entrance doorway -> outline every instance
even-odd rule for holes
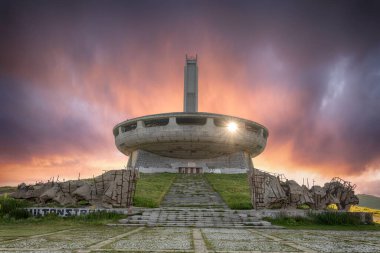
[[[203,172],[203,168],[199,167],[179,167],[178,170],[179,173],[184,174],[202,174]]]

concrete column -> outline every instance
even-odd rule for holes
[[[207,118],[206,125],[206,127],[214,127],[214,122],[213,118]]]
[[[139,120],[138,122],[137,120],[137,129],[138,129],[141,128],[139,129],[144,128],[144,126],[143,121]]]
[[[184,112],[198,112],[198,74],[197,57],[188,57],[186,54],[186,64],[184,68]]]
[[[176,117],[170,117],[169,120],[169,124],[168,125],[172,126],[176,126],[177,125],[176,122]]]

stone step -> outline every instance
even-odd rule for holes
[[[218,193],[214,191],[208,183],[203,175],[178,175],[172,185],[168,192],[165,196],[161,204],[161,207],[194,207],[216,209],[226,209],[228,208],[221,198]]]
[[[244,225],[246,226],[218,226],[218,228],[237,228],[254,229],[284,229],[284,227],[274,225],[266,226],[248,226]],[[110,223],[112,224],[107,224],[107,226],[118,226],[135,227],[144,226],[146,225],[136,224],[132,224],[114,223]],[[189,225],[185,225],[187,224],[183,225],[176,226],[162,225],[156,227],[189,227]],[[202,227],[200,226],[191,226],[194,227]],[[214,227],[216,226],[212,226],[210,227]]]
[[[244,228],[265,229],[282,229],[283,227],[271,225],[262,225],[242,224],[218,224],[208,223],[198,224],[178,223],[156,223],[140,224],[120,223],[118,224],[109,224],[107,225],[114,226],[138,226],[159,227],[198,227],[219,228]]]
[[[143,218],[139,218],[129,219],[132,220],[175,220],[179,221],[181,220],[194,221],[207,220],[226,221],[235,221],[254,222],[261,221],[261,219],[244,219],[228,217],[203,217],[193,218],[189,218],[173,217],[175,218],[169,217],[164,217],[152,218],[147,217]]]
[[[256,217],[250,217],[246,218],[233,215],[226,215],[222,216],[218,215],[211,216],[213,215],[201,216],[190,216],[172,215],[174,216],[168,215],[170,216],[166,215],[153,216],[145,215],[143,216],[131,216],[127,219],[135,220],[148,219],[146,220],[153,219],[186,219],[190,220],[209,219],[216,219],[220,220],[224,219],[233,220],[240,220],[253,221],[262,220]]]
[[[121,220],[120,223],[127,224],[205,224],[224,225],[243,225],[262,226],[267,226],[271,224],[268,222],[263,221],[255,222],[222,222],[202,221],[193,222],[181,221],[161,221],[153,222],[148,220],[140,221],[129,221]]]
[[[159,212],[168,213],[185,213],[192,214],[215,213],[229,213],[238,215],[243,216],[253,216],[253,214],[243,214],[241,210],[237,211],[236,210],[232,210],[226,209],[228,210],[218,209],[204,209],[184,208],[180,208],[182,209],[174,208],[168,208],[160,207],[162,208],[154,209],[147,209],[143,210],[143,213],[161,213]]]
[[[234,228],[239,227],[244,228],[253,227],[251,228],[260,227],[273,227],[270,222],[264,221],[254,217],[250,217],[243,213],[236,213],[236,211],[222,212],[215,212],[215,210],[210,209],[206,212],[200,213],[190,209],[186,210],[186,215],[182,214],[178,214],[178,210],[172,213],[168,213],[169,210],[160,210],[156,209],[153,211],[144,211],[142,215],[141,214],[128,217],[127,219],[120,220],[120,223],[127,225],[139,226],[155,226],[178,227],[218,227],[227,228],[229,227]]]
[[[130,221],[120,221],[121,223],[130,224],[139,224],[158,223],[156,224],[163,223],[179,223],[177,224],[184,223],[189,224],[204,223],[223,224],[236,224],[251,225],[258,226],[269,225],[271,224],[265,221],[248,222],[240,221],[212,221],[208,220],[192,221],[188,221],[184,220],[180,221],[176,220],[177,221],[158,221],[146,220],[132,221],[128,220]]]

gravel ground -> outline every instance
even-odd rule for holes
[[[35,231],[33,238],[26,236],[10,241],[4,241],[10,238],[4,233],[0,234],[0,252],[76,252],[80,251],[87,252],[117,251],[138,252],[194,252],[194,244],[193,237],[195,229],[189,227],[183,228],[157,227],[151,228],[147,227],[136,231],[137,227],[123,227],[93,226],[86,228],[76,228],[70,231],[59,232],[60,228],[56,228],[57,232],[46,235],[41,231]],[[204,244],[204,252],[253,252],[372,252],[380,252],[380,231],[332,231],[259,229],[255,230],[241,229],[200,228]],[[97,244],[104,242],[102,247],[98,248]],[[131,234],[121,235],[131,230]],[[92,250],[87,248],[96,245]]]

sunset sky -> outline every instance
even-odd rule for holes
[[[116,149],[112,133],[113,126],[126,119],[154,113],[183,111],[183,69],[186,54],[198,55],[199,77],[199,111],[227,114],[250,119],[266,126],[270,132],[266,150],[253,160],[256,168],[281,173],[302,183],[303,177],[320,184],[336,176],[358,184],[357,192],[380,195],[380,1],[185,1],[155,1],[0,1],[0,185],[16,185],[22,182],[32,183],[58,176],[67,179],[83,178],[99,175],[104,170],[124,168],[128,159]]]

